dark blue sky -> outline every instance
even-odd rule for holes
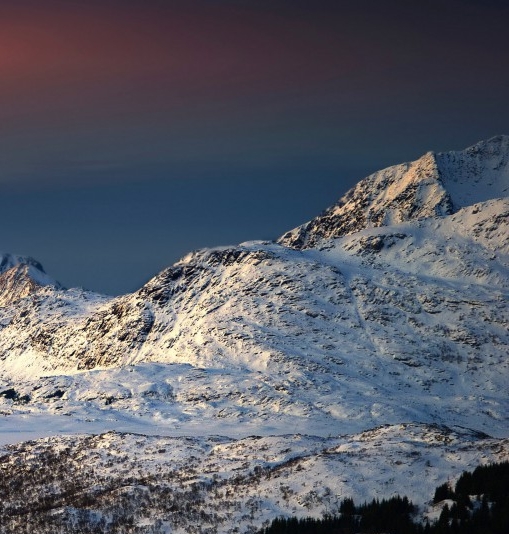
[[[509,12],[505,2],[462,0],[416,2],[359,0],[349,2],[253,0],[181,1],[55,1],[20,0],[0,3],[0,208],[0,250],[32,255],[42,262],[48,273],[69,287],[77,285],[112,294],[134,290],[155,273],[194,248],[273,238],[319,213],[365,175],[380,168],[418,157],[428,150],[461,149],[481,139],[509,131],[509,36],[506,28]]]

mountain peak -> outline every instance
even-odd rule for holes
[[[395,165],[377,172],[364,179],[351,189],[334,205],[312,220],[284,234],[278,241],[282,245],[298,249],[315,247],[320,241],[351,234],[366,228],[388,226],[412,220],[449,215],[464,207],[488,200],[507,196],[509,189],[509,136],[501,135],[478,143],[464,150],[440,153],[428,152],[416,161]]]
[[[23,256],[6,253],[0,253],[0,305],[4,306],[29,295],[40,288],[45,286],[60,287],[58,283],[46,274],[41,264],[36,260],[28,256]]]

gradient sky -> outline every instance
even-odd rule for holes
[[[33,256],[43,263],[47,272],[68,287],[77,285],[114,295],[136,289],[158,271],[194,248],[273,238],[318,214],[361,178],[382,167],[420,157],[425,151],[461,149],[490,136],[509,132],[509,9],[504,1],[444,0],[398,1],[242,0],[74,0],[0,0],[0,250]]]

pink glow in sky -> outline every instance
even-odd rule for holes
[[[65,285],[81,284],[113,293],[134,285],[128,279],[136,272],[154,274],[154,264],[161,268],[196,246],[223,244],[254,238],[274,237],[323,210],[365,174],[388,165],[416,158],[426,151],[460,148],[509,130],[509,43],[507,2],[467,0],[412,2],[405,0],[359,0],[343,2],[324,0],[20,0],[0,3],[0,210],[7,224],[0,231],[0,249],[35,256]],[[117,281],[119,261],[123,266],[121,279]],[[132,255],[133,247],[144,254]]]

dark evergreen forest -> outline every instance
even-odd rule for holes
[[[434,505],[447,500],[443,507],[439,519],[432,524],[417,521],[416,516],[417,508],[405,497],[396,496],[386,500],[375,500],[357,506],[353,500],[348,498],[342,501],[339,514],[318,519],[308,518],[303,519],[289,518],[276,518],[269,527],[261,531],[261,534],[377,534],[381,533],[402,534],[509,534],[509,462],[501,463],[478,467],[472,472],[463,472],[454,487],[446,483],[436,488],[433,499]]]

